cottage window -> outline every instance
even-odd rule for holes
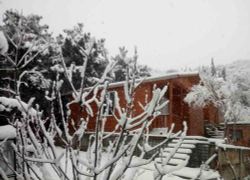
[[[241,140],[243,138],[243,134],[242,130],[237,129],[237,130],[230,129],[230,133],[231,137],[232,140],[237,141]]]
[[[174,87],[173,88],[173,94],[172,101],[173,109],[172,107],[173,114],[180,116],[181,116],[183,109],[183,105],[182,88],[180,86],[176,86]]]
[[[162,116],[163,115],[168,115],[169,113],[168,108],[168,104],[165,105],[167,106],[164,106],[160,111]],[[164,96],[163,96],[160,101],[159,104],[165,103],[167,100],[168,99]]]
[[[114,113],[115,105],[115,91],[112,91],[107,93],[103,104],[102,111],[102,115],[106,116],[110,116],[111,115]]]

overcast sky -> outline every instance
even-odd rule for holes
[[[215,63],[220,64],[228,63],[240,59],[250,59],[250,0],[1,0],[0,9],[1,17],[5,9],[13,9],[22,10],[24,14],[34,13],[44,16],[43,23],[50,25],[50,30],[57,34],[63,31],[62,29],[73,27],[76,23],[80,22],[84,23],[86,30],[91,32],[96,37],[106,39],[106,45],[111,55],[117,54],[119,46],[126,46],[132,53],[134,45],[138,47],[139,57],[139,62],[162,70],[167,69],[187,67],[195,67],[204,64],[209,64],[212,57],[215,59]]]

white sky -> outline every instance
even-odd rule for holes
[[[133,53],[133,47],[137,45],[139,54],[139,62],[161,70],[168,69],[186,67],[197,67],[195,66],[210,64],[211,57],[214,57],[216,64],[222,64],[241,59],[250,59],[250,0],[70,0],[0,0],[0,14],[2,15],[5,9],[15,9],[22,10],[24,14],[34,13],[44,16],[43,22],[49,25],[51,30],[57,34],[63,29],[72,27],[79,22],[83,22],[87,31],[90,31],[94,36],[106,39],[106,45],[111,55],[115,55],[118,51],[118,47],[125,46]]]

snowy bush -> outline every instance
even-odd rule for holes
[[[189,105],[203,107],[207,105],[212,104],[220,110],[224,117],[225,125],[228,122],[232,122],[245,121],[249,122],[250,114],[250,82],[248,78],[249,72],[249,67],[247,62],[243,63],[240,61],[227,66],[215,68],[214,64],[209,68],[202,68],[199,74],[201,79],[199,84],[192,87],[191,91],[186,95],[185,100]]]

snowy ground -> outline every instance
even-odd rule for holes
[[[180,177],[183,177],[192,179],[196,177],[197,177],[200,172],[200,168],[193,168],[185,167],[171,174],[164,176],[163,180],[181,180],[185,179]],[[149,164],[141,167],[138,170],[137,176],[133,177],[134,179],[135,180],[142,180],[140,179],[147,180],[154,180],[153,175],[155,170],[153,162]],[[207,171],[203,171],[202,174],[202,179],[210,179],[219,177],[219,173],[216,171],[211,170]],[[71,166],[70,165],[65,169],[65,154],[61,161],[63,167],[67,173],[70,179],[73,179]],[[55,180],[56,175],[52,172],[47,172],[46,175],[47,175],[47,179]],[[87,154],[88,153],[80,151],[80,156],[82,160],[86,160],[87,158]],[[126,180],[131,180],[132,177],[129,177],[129,175],[132,170],[133,169],[128,169],[128,170],[125,174]],[[62,147],[57,147],[57,150],[59,154],[64,152],[65,151]],[[69,160],[68,163],[70,163]]]
[[[188,179],[186,178],[192,179],[196,178],[199,174],[200,172],[200,168],[193,168],[185,167],[181,169],[180,169],[169,175],[164,176],[163,180],[181,180]],[[201,177],[201,179],[206,180],[210,179],[214,179],[220,177],[218,172],[217,171],[209,170],[207,171],[203,171]],[[143,166],[142,170],[144,169],[143,173],[140,175],[139,175],[137,179],[140,180],[140,179],[147,180],[153,180],[153,171],[148,169],[144,167]],[[150,164],[146,166],[153,166]],[[182,177],[184,178],[181,178]]]
[[[203,170],[201,173],[200,168],[193,168],[185,167],[183,168],[175,171],[171,174],[169,174],[163,177],[163,180],[173,180],[190,179],[194,179],[200,175],[201,179],[215,179],[219,177],[220,177],[218,172],[217,171],[209,170]],[[152,163],[142,166],[136,169],[137,171],[137,172],[136,176],[131,177],[133,173],[131,172],[135,170],[135,169],[128,169],[125,174],[123,180],[142,180],[140,179],[147,180],[153,180],[154,178],[155,167],[153,161]],[[57,175],[53,170],[52,166],[50,164],[46,163],[39,169],[37,169],[37,165],[35,170],[39,177],[42,177],[42,179],[49,180],[55,180],[59,179]],[[64,155],[63,156],[60,161],[61,166],[69,178],[74,180],[71,167],[72,168],[69,158],[66,158],[66,154],[65,150],[61,147],[56,147],[56,154],[60,155]],[[15,137],[15,128],[14,130],[12,126],[4,126],[4,128],[0,126],[0,136],[3,138],[10,138]],[[79,159],[83,161],[84,163],[88,159],[88,155],[86,152],[80,151]],[[108,153],[103,153],[102,156],[102,163],[104,163],[108,161],[109,157]],[[211,139],[211,141],[216,141],[217,144],[222,144],[223,142],[224,141],[219,141],[215,139]],[[122,161],[121,159],[116,167],[116,168],[120,168],[122,165]],[[87,171],[86,167],[81,166],[81,170]],[[139,160],[136,157],[132,160],[137,161]],[[173,166],[169,166],[170,168]],[[189,142],[191,141],[190,139]]]

